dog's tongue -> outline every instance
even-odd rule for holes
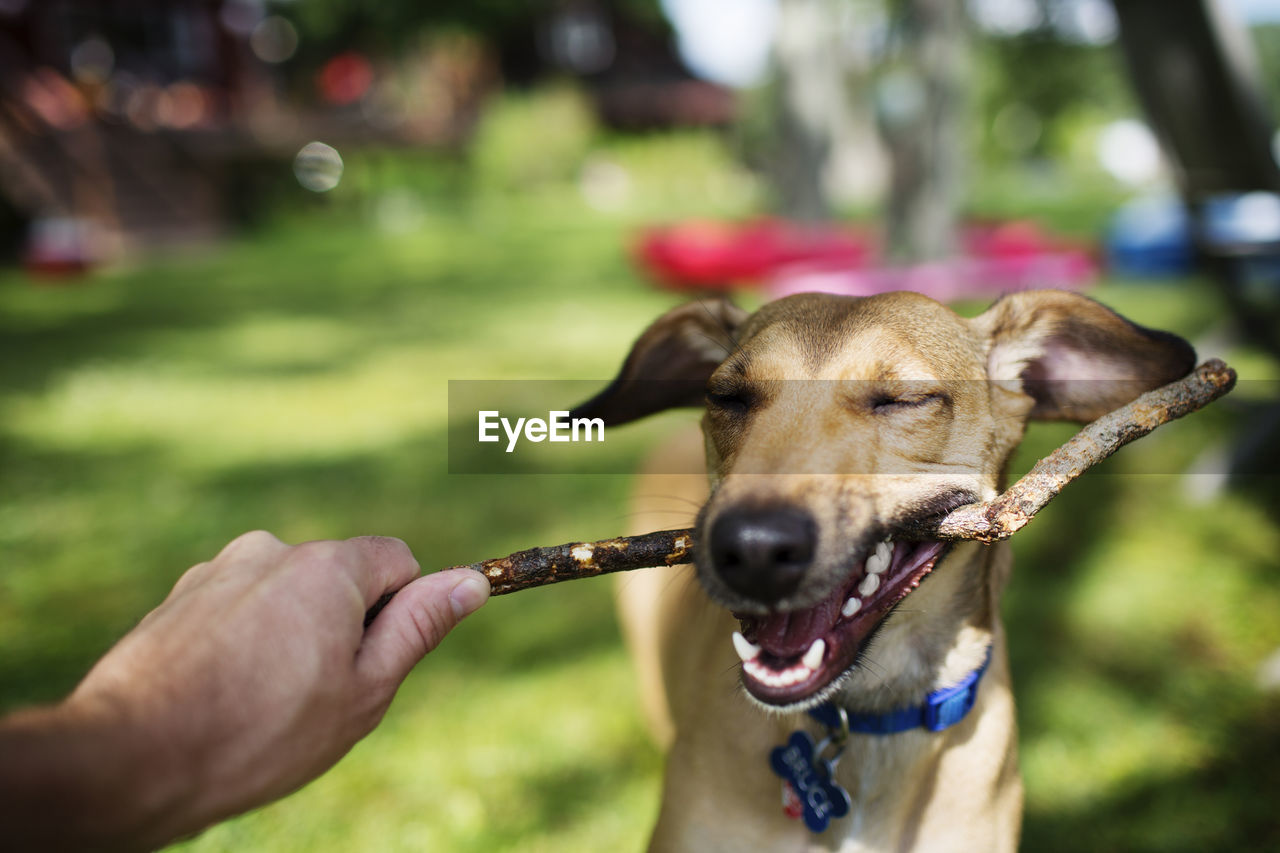
[[[776,657],[785,658],[801,655],[808,650],[814,641],[830,633],[838,620],[843,599],[842,591],[837,590],[832,596],[809,609],[755,617],[751,640]]]

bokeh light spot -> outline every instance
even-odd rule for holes
[[[303,147],[296,156],[294,162],[294,173],[302,187],[315,192],[327,192],[337,187],[343,174],[344,164],[339,152],[333,147],[318,141],[312,141]]]
[[[262,20],[253,30],[250,40],[250,45],[256,57],[266,63],[277,64],[284,62],[293,57],[298,47],[298,34],[292,23],[284,17],[273,15]]]
[[[1097,154],[1104,169],[1121,182],[1133,185],[1141,184],[1152,180],[1159,174],[1161,167],[1161,155],[1157,141],[1146,124],[1135,119],[1123,119],[1108,124],[1099,135],[1097,145]]]
[[[88,38],[78,44],[72,51],[69,58],[72,73],[76,80],[87,83],[102,83],[110,77],[115,63],[114,51],[105,39],[96,35]]]
[[[369,60],[360,53],[350,51],[338,55],[329,60],[321,70],[317,81],[321,95],[329,102],[336,105],[346,105],[356,102],[368,92],[373,82],[373,69]]]

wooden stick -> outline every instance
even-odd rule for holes
[[[577,543],[530,549],[468,566],[485,574],[489,579],[493,594],[500,595],[526,588],[613,572],[649,567],[687,563],[692,560],[693,533],[691,529],[659,531],[635,536],[621,537],[589,543]]]
[[[571,543],[555,546],[534,548],[464,566],[455,566],[449,568],[466,568],[482,572],[489,579],[493,596],[538,586],[614,572],[691,562],[693,549],[693,531],[689,529],[660,531],[587,543]],[[366,614],[364,624],[366,629],[395,593],[389,593],[382,596]]]
[[[1147,393],[1091,423],[1035,466],[1023,477],[993,500],[956,508],[941,519],[917,525],[905,532],[923,539],[996,541],[1006,539],[1024,526],[1071,481],[1130,442],[1221,397],[1234,387],[1236,372],[1219,359],[1211,359],[1184,378]],[[690,562],[693,553],[694,529],[676,529],[592,542],[534,548],[460,567],[481,571],[490,581],[494,595],[499,595],[542,585],[620,571]],[[379,600],[366,618],[366,626],[391,596]]]
[[[1148,434],[1158,427],[1198,409],[1226,394],[1235,386],[1236,372],[1219,359],[1211,359],[1182,379],[1143,394],[1128,404],[1093,421],[1049,455],[1037,462],[1030,471],[1004,492],[990,501],[956,508],[933,526],[922,526],[917,532],[924,538],[951,540],[972,539],[988,542],[1007,539],[1023,527],[1069,483],[1125,445]]]

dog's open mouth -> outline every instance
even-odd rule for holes
[[[735,613],[743,629],[733,634],[733,643],[742,663],[743,686],[757,699],[769,705],[783,706],[804,702],[820,692],[854,665],[865,642],[885,616],[932,570],[950,543],[931,542],[883,541],[873,548],[862,563],[854,567],[846,581],[824,600],[808,609],[759,615]]]

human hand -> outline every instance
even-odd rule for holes
[[[266,532],[254,532],[234,540],[218,556],[185,572],[165,601],[128,634],[93,669],[64,704],[64,712],[139,749],[138,776],[147,784],[134,794],[147,806],[131,828],[117,828],[147,846],[161,843],[293,791],[331,766],[379,722],[404,676],[464,617],[488,599],[489,583],[480,573],[462,569],[419,577],[419,565],[401,540],[373,537],[288,546]],[[399,590],[366,631],[361,627],[365,612],[382,594]]]

